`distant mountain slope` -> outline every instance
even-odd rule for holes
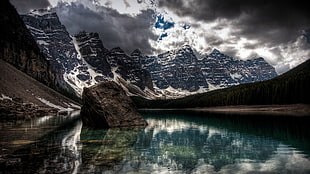
[[[14,7],[10,3],[8,0],[0,0],[0,24],[1,28],[0,37],[0,58],[13,65],[18,69],[22,71],[41,82],[50,87],[64,94],[73,98],[77,97],[72,93],[72,89],[61,84],[57,79],[58,75],[56,71],[57,67],[53,67],[38,47],[36,42],[22,20]]]
[[[10,4],[8,0],[1,0],[0,5],[0,24],[1,28],[0,37],[0,58],[10,63],[22,71],[50,86],[55,77],[53,75],[50,71],[50,67],[48,62],[45,59],[43,55],[37,45],[35,41],[19,16],[14,7]]]
[[[59,111],[64,112],[76,110],[80,108],[79,104],[50,88],[51,87],[68,95],[70,95],[67,91],[63,89],[56,79],[57,74],[40,50],[35,41],[19,16],[14,7],[10,4],[8,0],[0,0],[0,23],[1,27],[0,38],[0,121],[4,121],[22,119],[28,119],[37,116],[54,115]]]
[[[235,105],[252,105],[281,104],[294,104],[299,103],[310,104],[310,60],[306,61],[297,67],[282,75],[273,79],[260,82],[249,83],[236,86],[232,87],[213,91],[201,94],[192,95],[187,97],[182,98],[173,100],[147,100],[140,98],[133,98],[139,108],[179,108],[202,107],[216,106]]]
[[[46,107],[58,108],[60,110],[66,110],[69,108],[73,108],[78,109],[78,104],[70,99],[66,97],[52,89],[39,82],[35,79],[20,71],[8,63],[0,59],[0,98],[8,98],[17,99],[24,103],[32,103],[39,106]],[[19,108],[14,108],[17,109]]]
[[[203,56],[198,59],[192,48],[188,45],[181,46],[181,48],[164,53],[157,56],[141,56],[139,59],[140,64],[151,73],[155,89],[158,94],[163,94],[164,98],[166,94],[176,97],[180,97],[192,94],[210,91],[216,89],[224,88],[240,84],[271,79],[277,76],[275,68],[270,65],[261,57],[247,60],[239,60],[226,55],[215,49],[208,55]]]

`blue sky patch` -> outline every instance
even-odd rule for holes
[[[156,28],[166,30],[174,27],[175,23],[173,22],[165,21],[164,17],[163,15],[159,15],[157,18],[157,20],[154,26]]]
[[[162,40],[163,38],[168,36],[168,34],[167,33],[163,33],[159,38],[159,40]]]

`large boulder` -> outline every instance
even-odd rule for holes
[[[124,90],[118,85],[115,82],[110,81],[106,82],[101,82],[95,85],[88,88],[84,88],[83,95],[82,93],[83,101],[83,106],[81,112],[82,119],[84,125],[92,127],[102,128],[119,127],[146,126],[147,123],[136,110],[132,101],[126,94]]]

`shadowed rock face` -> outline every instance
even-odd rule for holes
[[[124,90],[118,85],[114,82],[110,81],[108,82],[102,82],[89,88],[85,88],[82,96],[83,98],[83,106],[81,112],[83,124],[87,126],[100,128],[121,127],[142,126],[146,126],[147,122],[145,121],[135,109],[134,105],[131,99],[126,95]]]
[[[9,0],[1,0],[0,5],[0,24],[2,27],[0,34],[0,59],[2,59],[16,67],[18,69],[22,71],[41,82],[56,89],[55,75],[48,62],[40,51],[35,41],[19,16],[17,12],[14,7],[10,4]]]

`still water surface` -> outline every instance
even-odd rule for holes
[[[267,115],[228,115],[187,111],[140,111],[149,124],[146,128],[124,129],[111,129],[105,130],[91,129],[83,126],[78,113],[63,117],[45,117],[26,122],[6,124],[1,124],[0,143],[1,150],[0,163],[0,173],[170,173],[277,173],[310,173],[310,142],[309,129],[310,117],[273,116]]]

